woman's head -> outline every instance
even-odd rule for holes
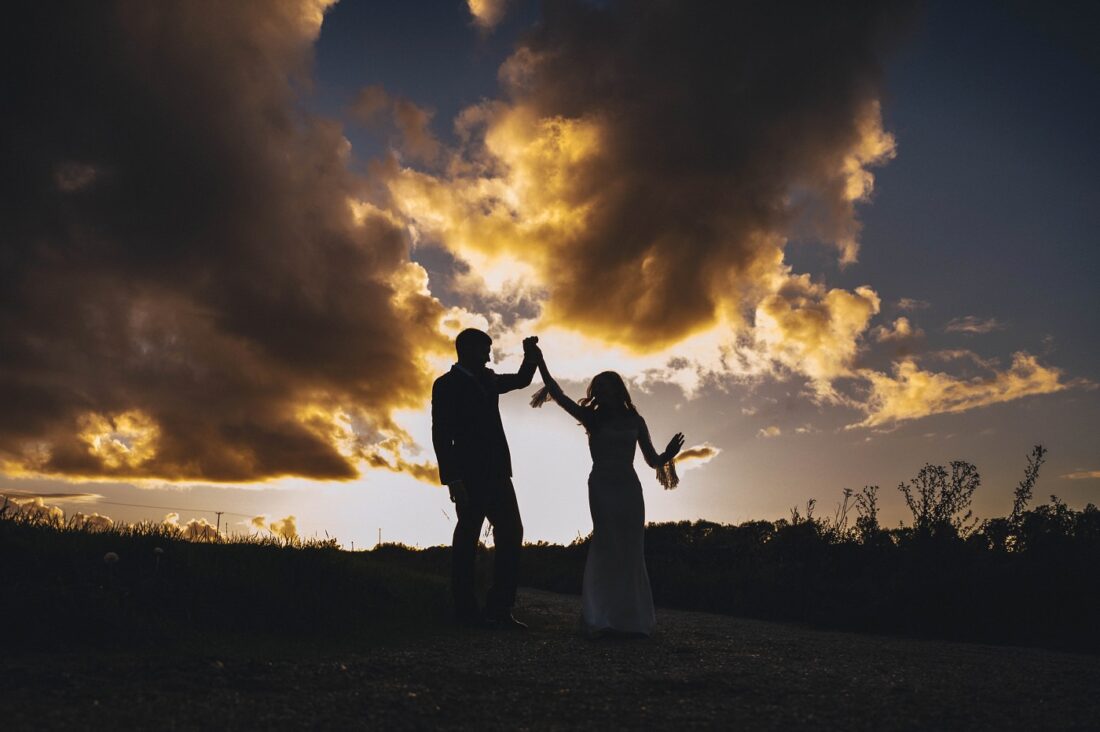
[[[580,400],[580,404],[594,410],[608,412],[620,412],[624,411],[632,413],[636,412],[625,383],[618,373],[611,371],[605,371],[596,375],[589,384],[585,398]]]

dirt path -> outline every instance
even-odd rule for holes
[[[524,590],[517,613],[532,623],[529,633],[455,632],[358,651],[271,648],[271,653],[207,652],[86,657],[62,656],[3,659],[0,665],[7,703],[4,714],[7,729],[106,726],[178,728],[369,727],[380,729],[458,727],[533,729],[557,728],[718,727],[733,729],[977,729],[1100,728],[1100,658],[1036,650],[908,640],[806,630],[789,626],[692,612],[658,611],[659,634],[645,641],[588,641],[574,634],[579,598]]]

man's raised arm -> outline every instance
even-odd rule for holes
[[[537,367],[538,362],[541,358],[541,351],[537,344],[538,338],[533,336],[524,339],[523,343],[524,353],[524,359],[518,372],[511,374],[498,374],[496,378],[497,391],[500,395],[516,389],[525,388],[530,385]]]

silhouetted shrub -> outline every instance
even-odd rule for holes
[[[817,626],[945,638],[1047,645],[1100,652],[1100,635],[1094,621],[1100,608],[1100,510],[1091,504],[1077,512],[1053,496],[1049,504],[1027,508],[1046,450],[1037,445],[1029,456],[1024,478],[1016,488],[1013,515],[978,523],[968,509],[981,480],[975,466],[957,460],[948,467],[927,465],[910,481],[898,486],[914,516],[911,525],[885,530],[878,523],[878,486],[867,486],[858,494],[846,490],[831,518],[818,519],[814,500],[780,521],[754,521],[734,526],[705,521],[650,524],[646,530],[647,563],[656,600],[662,606],[725,612],[768,619],[798,621]],[[528,585],[557,591],[578,592],[584,553],[565,553],[567,548],[541,544],[525,546],[523,576]],[[854,526],[847,525],[851,507],[857,512]]]
[[[973,464],[925,465],[913,480],[898,486],[913,514],[913,524],[885,530],[878,522],[878,486],[844,492],[831,518],[819,519],[813,499],[785,519],[728,525],[705,521],[650,524],[646,528],[646,560],[657,605],[806,623],[814,626],[955,639],[1045,645],[1100,653],[1100,511],[1092,503],[1076,511],[1054,496],[1044,505],[1028,507],[1047,451],[1037,445],[1031,452],[1009,516],[976,523],[968,508],[981,480]],[[0,621],[21,631],[11,643],[115,642],[123,635],[143,634],[153,640],[193,631],[359,636],[400,623],[435,621],[447,616],[446,580],[450,572],[450,547],[415,548],[389,543],[368,552],[340,552],[331,541],[289,547],[274,539],[226,544],[182,541],[177,534],[153,524],[88,531],[65,526],[47,512],[31,512],[16,518],[0,516],[0,554],[4,559],[4,592],[0,594]],[[580,538],[567,546],[541,542],[524,546],[521,575],[526,586],[579,594],[589,539]],[[478,569],[481,585],[488,585],[493,549],[480,546]]]
[[[1015,489],[1013,514],[978,523],[968,509],[981,480],[975,466],[958,460],[948,467],[925,465],[912,480],[898,486],[913,514],[912,524],[884,530],[878,522],[878,486],[844,492],[831,518],[818,518],[815,500],[791,510],[789,519],[728,525],[705,521],[650,524],[646,527],[646,559],[655,598],[659,606],[722,612],[767,619],[803,622],[814,626],[942,638],[1045,645],[1100,652],[1100,634],[1094,620],[1100,610],[1100,510],[1091,504],[1077,512],[1053,496],[1049,504],[1028,508],[1046,451],[1037,445],[1028,457],[1024,478]],[[541,543],[524,546],[521,577],[528,587],[579,594],[588,539],[565,546]],[[446,576],[449,572],[449,551],[445,546],[419,551],[388,545],[374,551],[388,561]],[[487,585],[492,550],[483,548],[479,571]],[[852,526],[847,519],[853,507],[857,516]]]
[[[949,470],[943,466],[926,464],[908,484],[902,483],[897,486],[913,516],[913,530],[916,535],[925,536],[950,532],[957,535],[969,531],[973,525],[968,523],[973,516],[969,508],[974,493],[980,485],[980,477],[975,466],[964,461],[952,461]]]

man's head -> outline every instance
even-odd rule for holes
[[[489,362],[492,339],[486,332],[473,328],[467,328],[458,334],[455,343],[459,363],[468,367],[481,367]]]

